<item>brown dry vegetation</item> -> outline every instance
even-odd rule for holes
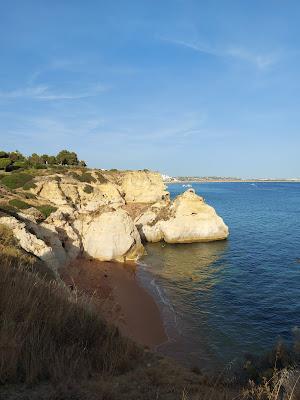
[[[243,389],[241,397],[245,400],[296,400],[300,399],[300,372],[295,369],[286,369],[278,370],[274,369],[270,378],[263,378],[261,384],[256,384],[252,381],[250,381],[246,388]]]
[[[29,256],[23,255],[17,247],[13,250],[13,238],[7,228],[1,227],[1,241],[6,248],[3,255],[0,267],[0,344],[1,348],[0,357],[0,382],[22,382],[31,383],[46,379],[54,381],[69,378],[85,378],[95,373],[123,371],[138,354],[138,349],[131,341],[121,338],[117,329],[109,326],[96,314],[91,303],[71,293],[65,286],[58,282],[45,280],[24,266],[24,262],[28,265],[32,264],[34,260]]]

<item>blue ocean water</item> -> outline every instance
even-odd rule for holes
[[[295,333],[299,332],[300,324],[300,183],[202,183],[193,185],[196,193],[204,197],[207,203],[213,206],[229,227],[230,235],[228,240],[219,242],[169,245],[161,243],[147,245],[148,255],[142,260],[143,264],[140,274],[141,281],[150,282],[148,286],[158,299],[166,325],[167,332],[170,338],[169,342],[160,347],[160,351],[173,356],[187,363],[204,367],[227,364],[241,358],[246,353],[258,354],[266,352],[279,340],[291,342]],[[168,188],[173,198],[187,189],[180,184],[170,184]]]

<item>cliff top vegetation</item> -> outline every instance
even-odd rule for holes
[[[7,172],[23,168],[32,168],[41,169],[46,168],[49,166],[77,166],[86,167],[86,162],[82,160],[79,162],[78,156],[75,152],[71,151],[65,150],[60,151],[57,155],[50,155],[46,154],[40,155],[36,153],[32,153],[30,156],[26,156],[17,150],[8,152],[1,150],[0,153],[0,170],[4,170]]]

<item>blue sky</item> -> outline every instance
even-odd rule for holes
[[[80,1],[72,0],[0,1],[0,147],[6,150],[17,149],[25,153],[55,153],[64,147],[76,151],[92,167],[130,169],[149,168],[173,175],[207,175],[253,177],[300,177],[300,3],[296,1],[224,0],[214,1],[166,0]]]

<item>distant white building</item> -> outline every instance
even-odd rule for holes
[[[177,182],[179,181],[175,178],[171,176],[165,174],[161,174],[162,178],[164,182]]]

